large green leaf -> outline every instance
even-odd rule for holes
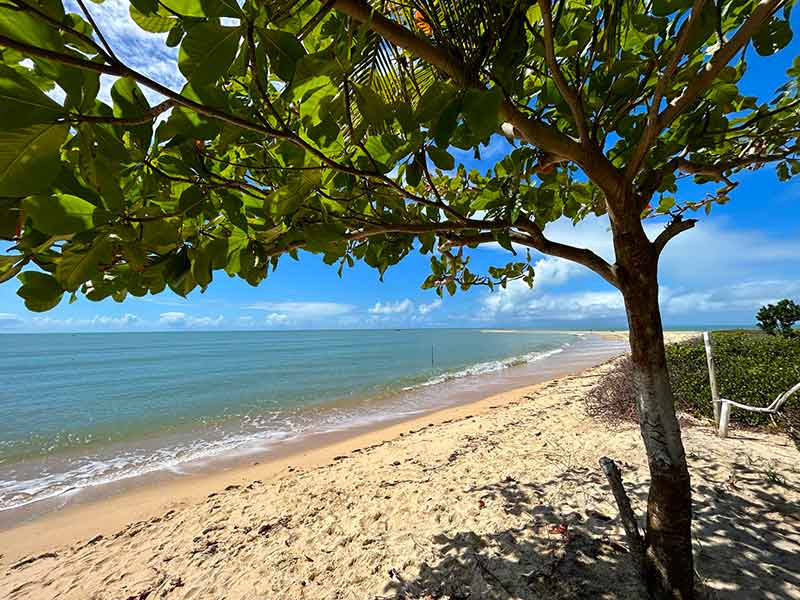
[[[455,165],[453,156],[446,151],[436,147],[437,146],[429,146],[427,149],[430,157],[436,167],[445,170],[449,170],[453,169]]]
[[[228,69],[234,60],[239,44],[241,33],[239,27],[228,27],[208,22],[199,24],[191,28],[181,44],[178,63],[181,71],[189,81],[196,85],[210,84],[219,79]]]
[[[132,3],[129,9],[131,18],[142,30],[154,33],[163,33],[171,30],[178,20],[162,9],[162,11],[157,13],[147,13],[143,12]]]
[[[60,166],[59,150],[67,135],[68,126],[63,124],[36,124],[24,128],[7,130],[0,132],[0,193],[6,196],[22,196],[45,192],[58,175]]]
[[[45,94],[36,86],[17,72],[3,65],[0,65],[0,130],[25,127],[33,124],[52,123],[62,116],[63,110],[61,106]]]
[[[43,312],[51,309],[59,303],[63,295],[63,290],[55,278],[48,274],[35,271],[28,271],[18,275],[18,279],[23,283],[16,294],[24,299],[26,308],[36,312]]]
[[[768,56],[787,46],[791,41],[793,36],[791,28],[788,21],[774,18],[765,25],[760,28],[753,37],[753,42],[757,52],[763,56]]]
[[[497,87],[490,91],[476,90],[469,90],[465,95],[462,110],[468,126],[474,135],[479,139],[483,139],[495,132],[499,125],[499,112],[502,99],[502,93]]]
[[[63,42],[59,33],[55,28],[48,26],[47,22],[33,14],[9,7],[9,3],[2,3],[0,7],[0,33],[16,40],[50,50],[58,51],[63,49]]]
[[[266,52],[269,57],[272,68],[277,76],[285,82],[291,81],[296,71],[297,64],[306,54],[305,50],[300,42],[292,35],[286,32],[272,29],[266,29],[259,32]]]
[[[74,252],[64,252],[56,270],[56,278],[62,287],[67,291],[74,292],[84,283],[99,275],[99,265],[106,263],[110,260],[109,252],[111,247],[107,239],[100,239],[90,248]]]
[[[130,118],[140,117],[150,108],[147,100],[136,82],[129,78],[119,78],[112,87],[111,94],[113,102],[113,112],[115,117]],[[152,123],[144,124],[127,128],[130,132],[133,139],[142,151],[146,151],[149,147],[152,134]]]
[[[51,196],[39,195],[30,196],[23,201],[23,209],[37,230],[50,235],[61,235],[80,232],[91,228],[94,224],[93,217],[96,207],[92,204],[78,197],[66,194],[56,194]]]

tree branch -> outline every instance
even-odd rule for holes
[[[557,61],[554,48],[554,35],[550,0],[539,0],[539,4],[542,13],[544,29],[544,38],[545,58],[556,86],[568,105],[575,121],[581,142],[585,145],[591,143],[582,104],[579,96],[566,80]]]
[[[120,117],[113,117],[86,115],[71,113],[66,115],[64,120],[68,122],[103,124],[122,125],[134,126],[146,124],[151,122],[159,115],[165,112],[174,106],[175,102],[170,99],[159,104],[146,111],[141,116],[128,118]]]
[[[119,62],[111,47],[100,30],[83,0],[77,0],[78,3],[82,11],[91,25],[98,38],[106,51],[109,57],[116,62]]]
[[[757,7],[726,44],[722,45],[696,76],[692,77],[681,95],[666,106],[646,129],[626,171],[626,176],[630,181],[634,178],[645,158],[654,139],[663,129],[667,127],[695,101],[709,89],[719,73],[745,45],[765,22],[784,4],[786,0],[761,0]],[[696,7],[700,0],[695,0]],[[695,16],[693,11],[690,20]],[[654,110],[659,110],[657,104]],[[684,29],[683,34],[688,35]]]
[[[589,249],[576,247],[547,239],[540,226],[526,218],[520,218],[513,226],[528,235],[511,235],[512,240],[548,255],[566,259],[583,265],[598,274],[614,287],[618,287],[618,282],[615,267]]]
[[[646,125],[639,143],[635,150],[626,170],[626,175],[630,181],[634,178],[654,139],[658,135],[659,112],[664,93],[674,74],[682,58],[693,28],[703,10],[706,0],[695,0],[689,17],[681,26],[671,58],[666,69],[657,82],[654,91],[651,105],[648,111]]]
[[[661,253],[669,241],[681,233],[694,227],[697,222],[697,219],[688,219],[684,220],[679,214],[671,220],[665,228],[656,238],[652,243],[657,257]]]
[[[329,157],[298,135],[290,131],[276,129],[265,124],[258,124],[191,100],[144,75],[122,64],[108,65],[37,47],[0,35],[0,45],[17,50],[27,55],[41,58],[77,68],[120,77],[128,77],[170,99],[177,105],[201,114],[244,129],[280,139],[286,140],[307,151],[327,167],[345,173],[378,181],[409,199],[421,204],[439,207],[436,203],[426,199],[407,190],[389,177],[381,173],[366,171],[340,163]],[[448,207],[444,209],[455,216],[459,214]]]

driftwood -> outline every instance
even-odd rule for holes
[[[623,525],[631,556],[640,576],[644,578],[644,541],[640,532],[637,520],[624,487],[620,471],[615,462],[607,457],[602,457],[599,462],[605,474],[610,486],[620,513],[620,517]]]

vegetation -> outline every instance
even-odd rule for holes
[[[721,397],[730,399],[753,406],[767,406],[779,395],[800,381],[800,340],[766,335],[746,330],[712,332],[712,338],[717,380]],[[713,420],[713,410],[705,350],[702,339],[667,345],[666,350],[670,379],[678,410],[706,419]],[[587,413],[611,421],[636,420],[635,402],[636,396],[632,365],[629,359],[623,357],[615,366],[587,396]],[[730,421],[750,426],[782,425],[797,422],[800,418],[800,397],[794,395],[786,403],[778,416],[733,409]]]
[[[718,386],[721,397],[754,406],[767,406],[779,395],[800,381],[800,340],[772,336],[746,331],[721,331],[712,333],[712,341]],[[703,417],[714,418],[704,346],[702,340],[693,340],[688,342],[667,346],[667,354],[671,381],[676,400],[680,409]],[[770,415],[733,409],[730,420],[750,425],[766,425],[772,422]],[[800,412],[800,399],[795,396],[788,400],[782,409],[784,413]]]
[[[794,323],[800,320],[800,306],[789,299],[784,299],[775,304],[771,304],[761,307],[756,316],[759,327],[765,332],[770,335],[780,335],[784,337],[792,337],[797,334],[793,329]]]
[[[32,311],[50,310],[65,296],[120,300],[170,289],[182,295],[207,287],[222,271],[257,285],[288,255],[297,258],[299,249],[318,254],[341,271],[358,259],[382,272],[414,251],[431,255],[431,273],[422,286],[451,294],[474,285],[505,285],[510,279],[534,280],[529,249],[584,264],[623,294],[628,317],[640,420],[651,476],[643,554],[635,557],[654,597],[693,598],[690,482],[667,370],[658,300],[657,260],[671,239],[695,225],[691,212],[729,201],[737,172],[772,165],[783,181],[800,172],[797,137],[800,120],[800,61],[765,99],[742,95],[738,84],[749,68],[789,44],[791,0],[481,0],[328,0],[216,0],[131,0],[131,15],[144,31],[164,34],[167,45],[180,47],[178,66],[188,82],[179,93],[126,65],[97,28],[85,1],[78,0],[79,14],[66,14],[61,0],[3,0],[0,13],[0,237],[13,241],[10,254],[0,257],[0,280],[19,279],[19,294]],[[546,224],[563,217],[573,221],[608,214],[616,256],[613,264],[583,247],[556,243],[546,236]],[[483,274],[470,270],[469,249],[497,242],[514,256]],[[509,142],[507,155],[480,171],[466,169],[456,157],[480,154],[503,135]],[[704,197],[681,197],[677,183],[685,176],[710,189]],[[642,217],[661,219],[664,230],[651,242],[644,232]],[[98,99],[101,73],[114,79],[110,104]]]

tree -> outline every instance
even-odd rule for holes
[[[259,284],[287,253],[315,252],[340,270],[360,259],[381,273],[415,250],[431,256],[431,273],[422,286],[450,293],[476,285],[505,285],[511,279],[533,280],[530,254],[479,274],[469,268],[469,250],[494,241],[513,254],[530,249],[585,265],[622,293],[629,324],[640,423],[651,475],[641,567],[651,594],[668,599],[693,597],[690,480],[667,372],[658,299],[657,260],[668,242],[697,223],[688,213],[727,202],[738,172],[773,165],[782,181],[798,173],[798,60],[768,101],[742,95],[737,85],[751,61],[778,51],[790,42],[789,0],[475,0],[245,0],[131,0],[130,14],[143,30],[166,35],[166,46],[179,46],[179,67],[188,82],[179,93],[130,67],[116,55],[81,0],[79,14],[66,14],[60,0],[4,0],[0,6],[1,90],[0,97],[0,235],[13,242],[11,254],[0,258],[0,278],[20,280],[19,294],[31,310],[50,310],[67,294],[97,300],[162,292],[166,286],[183,295],[211,284],[215,270]],[[608,213],[616,258],[613,265],[588,249],[554,242],[545,235],[546,225],[562,216],[576,221]],[[454,159],[455,148],[479,155],[498,134],[509,139],[510,152],[485,171],[468,170]],[[675,199],[680,178],[714,188],[703,196]],[[662,219],[664,229],[652,242],[645,233],[642,218]],[[98,99],[101,74],[113,78],[109,104]]]
[[[759,327],[769,335],[780,335],[783,337],[793,337],[797,334],[793,329],[794,323],[800,320],[800,306],[789,299],[784,299],[775,304],[769,304],[760,308],[756,316]]]

